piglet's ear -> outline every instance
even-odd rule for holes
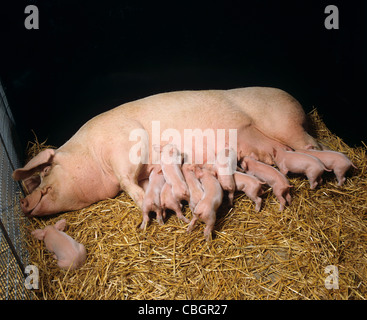
[[[57,222],[56,223],[54,226],[57,230],[62,231],[65,229],[66,225],[66,220],[64,219],[62,219]]]
[[[45,235],[45,231],[42,229],[37,229],[35,230],[31,233],[35,238],[39,240],[43,240]]]
[[[36,156],[27,163],[24,168],[22,168],[18,169],[13,172],[13,179],[17,181],[19,180],[23,180],[27,178],[32,176],[35,172],[40,171],[46,166],[52,163],[53,158],[55,154],[55,150],[51,149],[47,149],[43,151],[42,151]]]
[[[247,171],[247,167],[248,169],[247,164],[245,160],[246,159],[243,159],[240,165],[241,168],[245,171]]]

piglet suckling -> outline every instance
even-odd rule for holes
[[[160,199],[161,195],[161,191],[165,182],[164,176],[163,176],[160,165],[154,165],[151,170],[148,181],[143,180],[141,184],[145,192],[143,200],[142,209],[143,221],[140,227],[142,230],[146,227],[149,222],[149,212],[155,212],[157,220],[159,224],[164,224],[162,214],[161,202]]]
[[[196,206],[201,199],[203,195],[204,192],[201,184],[195,173],[195,164],[183,164],[182,167],[182,171],[187,184],[188,185],[190,197],[189,198],[189,206],[192,212],[194,212]]]
[[[37,229],[32,232],[32,235],[39,240],[43,240],[46,247],[49,251],[54,253],[54,258],[58,261],[57,263],[60,268],[67,269],[76,269],[81,267],[84,263],[86,259],[86,250],[83,244],[77,242],[63,231],[66,226],[66,221],[67,220],[63,219],[58,221],[55,225],[51,226],[47,226],[43,229]]]
[[[163,212],[163,214],[164,218],[166,214],[166,210],[170,210],[174,211],[177,215],[177,217],[186,223],[187,223],[191,222],[183,215],[182,210],[182,205],[179,200],[175,198],[173,194],[171,185],[166,182],[163,186],[162,190],[161,191],[161,205]]]
[[[183,176],[181,169],[182,161],[181,163],[182,158],[180,153],[175,145],[168,144],[161,148],[161,161],[160,161],[164,177],[167,183],[171,185],[173,193],[176,199],[180,201],[184,200],[189,201],[189,192],[188,187]]]
[[[326,151],[313,150],[311,146],[305,149],[296,150],[296,152],[304,153],[313,156],[317,158],[324,164],[326,168],[333,171],[338,181],[338,185],[340,186],[346,181],[345,175],[348,170],[352,167],[357,168],[351,161],[347,156],[342,153],[334,151],[324,150]]]
[[[198,219],[202,220],[206,225],[204,232],[204,236],[207,241],[209,240],[215,224],[216,218],[216,213],[222,202],[223,196],[223,191],[220,184],[213,174],[213,172],[205,167],[201,168],[195,167],[197,176],[199,179],[202,185],[204,193],[201,199],[196,206],[193,213],[193,217],[188,227],[187,231],[190,232],[194,227]]]
[[[291,202],[290,188],[292,187],[289,182],[287,178],[280,172],[273,167],[269,165],[265,164],[250,157],[244,157],[241,163],[241,167],[249,174],[253,175],[262,181],[266,182],[273,190],[274,195],[275,195],[280,203],[280,211],[283,210],[287,202],[290,204]]]
[[[262,186],[266,182],[263,182],[258,179],[254,176],[243,173],[236,171],[234,174],[234,180],[236,185],[236,189],[245,193],[255,204],[255,210],[260,212],[262,200],[260,197],[263,193]]]
[[[274,149],[273,152],[274,157],[273,158],[276,165],[279,168],[280,172],[286,175],[289,172],[302,174],[306,175],[309,181],[311,190],[312,189],[316,188],[317,185],[322,183],[322,174],[326,171],[332,171],[327,169],[323,163],[317,158],[313,156],[303,153],[291,151],[287,151],[282,149]]]
[[[217,175],[217,178],[223,190],[227,191],[230,204],[232,207],[233,203],[234,194],[236,187],[233,175],[236,170],[237,166],[237,153],[231,148],[226,148],[222,150],[224,151],[218,153],[214,167]]]

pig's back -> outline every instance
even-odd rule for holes
[[[138,121],[150,132],[152,121],[160,121],[161,131],[171,127],[181,131],[188,128],[201,128],[203,129],[210,128],[214,129],[219,128],[224,128],[230,126],[236,127],[246,120],[244,115],[227,97],[226,91],[220,90],[210,90],[206,91],[182,91],[159,94],[142,99],[116,108],[116,112],[122,112],[127,115]]]

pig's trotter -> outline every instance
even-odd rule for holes
[[[260,212],[261,208],[262,199],[259,197],[258,197],[255,202],[256,206],[255,205],[255,210],[258,212]]]
[[[213,232],[214,226],[212,225],[207,225],[204,230],[204,237],[206,241],[210,241],[211,236],[212,234],[212,230]]]
[[[193,230],[198,219],[196,216],[194,216],[189,224],[188,229],[187,227],[187,232],[191,232]]]
[[[145,230],[148,225],[150,220],[148,214],[145,215],[143,212],[143,220],[140,226],[141,231],[142,230]]]
[[[157,220],[160,225],[164,225],[163,217],[162,214],[162,210],[160,209],[159,208],[156,212],[156,216]]]
[[[290,204],[291,206],[291,199],[292,201],[291,196],[289,192],[289,190],[285,195],[286,200],[289,206]]]
[[[184,216],[182,212],[181,211],[177,211],[176,213],[178,218],[186,223],[190,223],[190,220]]]

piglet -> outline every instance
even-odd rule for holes
[[[201,184],[195,173],[195,164],[183,164],[182,167],[182,171],[187,184],[189,189],[189,206],[192,212],[194,212],[196,206],[201,199],[203,195],[204,192]]]
[[[324,171],[332,171],[325,167],[325,166],[320,160],[313,156],[303,153],[291,151],[287,151],[279,148],[279,149],[273,151],[273,158],[275,163],[279,169],[281,173],[285,174],[289,171],[293,173],[300,173],[306,175],[309,181],[311,190],[312,189],[316,188],[317,185],[322,183],[322,179],[321,177]]]
[[[251,157],[244,157],[241,162],[241,167],[249,174],[253,175],[270,186],[272,187],[274,194],[277,198],[280,203],[280,212],[285,208],[286,203],[291,204],[291,199],[290,190],[291,186],[287,178],[281,173],[273,167],[256,160]]]
[[[307,146],[305,150],[296,150],[296,152],[304,153],[315,157],[319,159],[325,166],[327,168],[333,171],[338,181],[338,186],[342,186],[346,179],[345,176],[346,172],[352,167],[357,168],[350,160],[347,156],[339,152],[331,151],[327,151],[311,150],[312,146]]]
[[[218,153],[214,167],[217,175],[217,178],[223,190],[227,191],[230,204],[232,207],[233,203],[234,193],[236,189],[236,186],[233,175],[236,170],[237,166],[237,153],[231,148],[225,148],[223,151]]]
[[[212,233],[216,219],[216,213],[218,209],[222,202],[223,196],[223,191],[220,184],[211,171],[204,167],[202,169],[196,166],[196,172],[197,176],[200,180],[204,191],[203,195],[201,199],[196,206],[193,213],[193,217],[188,227],[187,231],[190,232],[194,227],[198,219],[204,222],[206,225],[204,232],[204,236],[207,241],[209,241],[211,233]]]
[[[189,191],[181,170],[182,159],[179,151],[175,145],[168,144],[161,148],[161,165],[163,174],[165,179],[167,183],[171,185],[173,194],[175,198],[179,201],[184,200],[189,201]]]
[[[145,181],[142,182],[142,186],[145,191],[144,199],[143,200],[142,209],[143,221],[140,227],[143,231],[149,222],[149,212],[155,212],[156,214],[157,220],[160,225],[164,224],[162,214],[161,202],[160,201],[161,191],[165,182],[164,176],[161,171],[161,167],[158,165],[153,165],[149,177],[148,183]]]
[[[73,270],[81,267],[84,263],[86,259],[86,250],[83,244],[77,242],[67,234],[63,232],[66,226],[66,221],[67,220],[63,219],[58,221],[55,225],[51,226],[47,226],[43,229],[37,229],[32,232],[32,235],[39,240],[43,240],[46,247],[49,251],[54,253],[54,257],[59,262],[57,263],[60,268]]]
[[[236,189],[239,191],[243,191],[255,204],[255,210],[260,212],[262,199],[258,196],[263,195],[262,184],[266,184],[263,182],[258,179],[254,176],[246,174],[236,171],[234,174],[234,180],[236,185]]]
[[[187,223],[191,222],[183,215],[182,210],[182,205],[179,200],[175,198],[173,194],[171,185],[166,182],[163,186],[160,197],[161,205],[163,212],[163,214],[164,218],[166,214],[166,210],[173,210],[177,215],[177,217],[186,223]]]

